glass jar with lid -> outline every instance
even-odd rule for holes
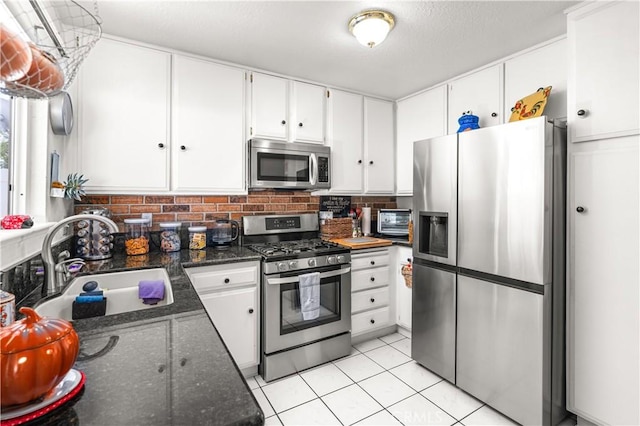
[[[206,226],[192,226],[188,228],[189,234],[189,249],[194,250],[200,250],[206,248],[206,230],[207,230]]]
[[[124,219],[126,231],[125,244],[126,255],[138,255],[147,254],[149,251],[149,219],[143,218]]]
[[[181,250],[180,232],[181,222],[167,222],[165,223],[160,223],[159,226],[161,230],[160,238],[161,236],[160,247],[161,251],[166,252],[173,252]]]

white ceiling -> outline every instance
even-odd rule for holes
[[[578,2],[557,1],[258,1],[162,1],[98,0],[98,9],[105,33],[154,44],[268,71],[388,98],[397,99],[559,35],[566,33],[566,22],[563,10]],[[350,17],[360,11],[374,8],[388,10],[396,16],[396,26],[384,43],[372,49],[360,45],[348,31],[347,24]]]

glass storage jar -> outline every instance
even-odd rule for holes
[[[132,219],[125,219],[124,221],[126,230],[125,245],[126,255],[138,255],[147,254],[149,251],[149,219],[143,218],[136,218]]]
[[[188,228],[189,234],[189,249],[194,250],[200,250],[206,248],[206,226],[192,226]]]
[[[181,222],[168,222],[166,223],[160,223],[159,226],[161,230],[161,235],[160,248],[162,252],[173,252],[181,250],[180,232]]]

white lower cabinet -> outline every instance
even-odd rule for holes
[[[411,331],[412,315],[412,288],[406,286],[404,277],[401,272],[402,265],[407,263],[407,259],[412,259],[412,247],[394,246],[392,249],[395,254],[391,256],[393,265],[391,273],[395,283],[396,305],[396,324],[407,330]]]
[[[640,211],[639,136],[633,136],[591,142],[570,144],[568,185],[570,189],[567,207],[568,217],[567,344],[568,375],[567,384],[567,408],[582,418],[597,424],[637,425],[640,421],[640,302],[638,261],[640,257],[639,220]]]
[[[382,327],[390,325],[390,317],[389,306],[352,315],[352,336],[356,336],[363,333],[377,330]]]
[[[259,269],[259,262],[242,262],[236,263],[192,268],[186,269],[187,273],[207,312],[230,352],[234,360],[240,369],[256,366],[259,362],[259,293],[258,289]]]
[[[352,251],[352,272],[351,276],[352,286],[352,337],[379,330],[394,324],[392,311],[394,311],[390,291],[389,258],[389,248],[358,251]]]

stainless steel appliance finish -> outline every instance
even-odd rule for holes
[[[330,147],[316,144],[300,143],[292,143],[262,139],[250,139],[249,144],[249,164],[248,168],[249,174],[249,189],[307,189],[311,190],[322,189],[329,189],[331,185],[331,174]]]
[[[552,126],[541,120],[524,120],[507,125],[484,128],[476,132],[467,132],[459,138],[459,179],[458,266],[469,269],[542,285],[550,281],[551,252],[549,245],[551,238],[551,197],[552,158],[548,150],[552,147],[543,142],[552,140]]]
[[[457,219],[457,135],[449,135],[441,137],[414,143],[413,203],[414,221],[414,240],[413,257],[456,266],[456,235],[455,230]],[[445,241],[447,248],[446,253],[429,250],[429,231],[428,227],[431,223],[435,228],[440,228],[445,222],[433,223],[438,218],[446,219],[449,231]],[[416,238],[424,232],[425,238]],[[435,229],[431,236],[435,237]]]
[[[434,268],[414,262],[413,269],[412,318],[412,357],[418,362],[450,382],[455,383],[456,319],[456,271]]]
[[[283,233],[319,231],[319,222],[317,214],[299,214],[297,215],[271,215],[267,217],[269,220],[254,219],[250,216],[243,216],[243,231],[244,235],[285,234]]]
[[[243,220],[244,228],[244,241],[249,248],[263,255],[261,288],[262,302],[261,328],[262,332],[260,375],[268,381],[350,354],[351,349],[350,331],[351,327],[351,258],[349,250],[336,244],[320,240],[318,236],[319,229],[317,215],[313,214],[297,215],[245,216]],[[319,312],[317,318],[306,318],[302,311],[300,297],[300,281],[302,274],[319,272]]]
[[[411,209],[379,209],[377,221],[377,230],[378,234],[396,236],[407,236],[409,232],[409,223],[411,219]]]
[[[299,295],[299,276],[290,274],[276,274],[272,276],[263,275],[264,319],[264,352],[270,354],[344,333],[350,329],[350,266],[341,265],[336,267],[325,268],[320,274],[321,314],[317,320],[303,320],[300,312],[298,299]],[[287,324],[291,326],[292,331],[285,334],[283,329]],[[280,309],[269,309],[278,305]]]
[[[564,123],[552,123],[542,117],[414,143],[414,211],[419,217],[415,224],[414,258],[413,357],[428,368],[440,368],[438,361],[424,356],[433,346],[433,336],[451,336],[450,315],[445,311],[422,316],[418,297],[435,299],[432,288],[444,285],[445,278],[421,272],[423,266],[433,266],[454,271],[457,277],[456,296],[455,354],[449,360],[455,364],[455,376],[450,381],[520,423],[529,424],[557,425],[565,416],[564,344],[566,132]],[[451,263],[451,241],[452,237],[457,247],[457,260]],[[446,139],[454,142],[448,151],[440,149]],[[456,175],[458,194],[451,197]],[[450,167],[453,163],[458,169],[452,173]],[[445,224],[448,244],[444,244]],[[450,201],[448,210],[444,200]],[[451,304],[451,297],[443,303]]]
[[[543,385],[544,380],[543,363],[543,295],[525,291],[458,274],[458,324],[456,385],[522,424],[529,425],[542,424],[544,410]]]

